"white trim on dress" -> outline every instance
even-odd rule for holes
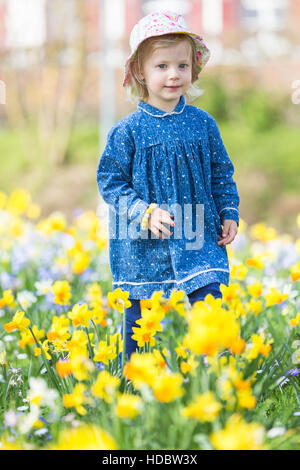
[[[207,270],[201,271],[198,272],[185,277],[185,278],[179,281],[173,280],[156,281],[142,282],[138,282],[118,281],[112,283],[114,284],[129,284],[134,285],[149,284],[153,284],[172,283],[170,282],[179,284],[184,282],[200,274],[211,271],[221,271],[228,272],[229,274],[229,270],[220,268],[212,268]]]

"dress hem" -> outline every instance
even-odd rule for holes
[[[122,291],[130,292],[128,298],[138,300],[144,300],[151,299],[153,293],[157,291],[163,291],[163,295],[166,299],[171,297],[172,289],[183,290],[188,294],[210,283],[217,282],[224,284],[228,287],[229,281],[229,270],[220,270],[216,269],[208,272],[202,273],[184,282],[168,281],[159,281],[151,284],[147,283],[140,285],[134,285],[124,282],[113,282],[112,284],[113,290],[120,287]]]

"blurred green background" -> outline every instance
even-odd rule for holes
[[[43,57],[38,59],[31,65],[12,67],[12,50],[2,50],[0,77],[6,84],[6,105],[0,105],[0,154],[1,158],[0,189],[9,193],[18,186],[29,190],[35,202],[40,203],[44,217],[55,210],[64,211],[69,218],[77,207],[97,210],[99,198],[96,180],[96,171],[101,149],[105,143],[103,135],[99,146],[101,124],[100,115],[99,77],[104,69],[101,65],[101,44],[96,44],[98,31],[92,34],[86,9],[86,4],[97,6],[98,2],[84,2],[77,0],[76,5],[76,14],[78,29],[76,38],[52,39],[41,46]],[[217,120],[226,149],[235,166],[235,176],[241,200],[241,217],[249,224],[263,221],[280,231],[299,236],[295,220],[300,211],[300,155],[300,105],[292,102],[293,84],[300,75],[300,67],[286,67],[290,62],[287,57],[274,59],[266,58],[263,66],[213,64],[201,73],[198,85],[205,93],[192,103],[208,112]],[[115,121],[136,109],[126,101],[122,86],[124,57],[128,54],[128,34],[132,26],[128,25],[128,32],[118,39],[118,46],[124,52],[115,70]],[[237,42],[237,33],[244,30],[232,29],[219,36],[220,41],[231,47]],[[262,80],[259,73],[266,66],[274,66],[270,73],[275,75],[267,81]],[[89,15],[99,15],[97,9],[89,11]],[[279,72],[285,75],[284,82],[279,78]],[[75,53],[72,61],[66,53]],[[290,40],[295,43],[295,33]],[[128,0],[124,7],[132,5]],[[141,11],[135,11],[138,19]]]

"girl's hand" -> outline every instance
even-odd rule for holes
[[[173,227],[175,226],[175,221],[171,218],[175,217],[167,211],[163,210],[158,207],[156,207],[152,212],[148,220],[148,228],[156,235],[160,238],[163,238],[163,234],[161,232],[165,233],[165,234],[170,236],[171,232],[164,226],[162,222],[163,222]]]
[[[222,233],[223,237],[222,237],[218,235],[219,242],[216,244],[221,245],[225,245],[231,243],[234,239],[237,233],[238,229],[237,222],[234,220],[230,219],[226,219],[223,223],[223,231]]]

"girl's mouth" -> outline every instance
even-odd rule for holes
[[[177,89],[181,87],[179,86],[167,86],[167,88],[173,89]]]

